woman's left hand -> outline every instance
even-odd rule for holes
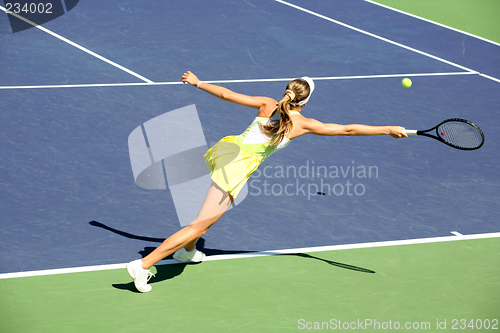
[[[196,75],[189,71],[185,72],[182,77],[182,82],[185,83],[187,83],[193,86],[196,86],[199,81],[200,83],[200,81]]]

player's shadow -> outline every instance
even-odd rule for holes
[[[144,236],[140,236],[132,234],[119,230],[115,229],[97,221],[92,221],[88,223],[93,226],[101,228],[127,238],[157,243],[162,243],[166,238],[156,238]],[[255,251],[228,250],[211,249],[205,247],[205,240],[201,237],[196,244],[196,248],[204,253],[208,256],[216,255],[233,254],[250,253]],[[145,247],[144,249],[138,252],[142,257],[146,256],[156,249],[154,247]],[[164,259],[172,259],[171,255]]]
[[[199,263],[191,263],[187,264],[180,263],[176,264],[155,265],[157,271],[154,277],[152,277],[149,283],[155,283],[171,279],[181,274],[187,265],[195,265]],[[286,255],[318,260],[337,267],[365,273],[376,273],[376,272],[368,269],[325,259],[314,256],[304,253],[299,253],[285,254],[273,252],[267,252],[269,255]],[[92,221],[88,224],[107,230],[124,237],[144,241],[162,243],[165,238],[156,238],[136,235],[115,229],[97,221]],[[209,256],[216,255],[231,254],[254,253],[257,251],[237,251],[213,249],[205,248],[205,240],[201,237],[197,243],[197,249]],[[127,290],[134,292],[138,292],[132,282],[124,284],[113,284],[113,287],[118,289]],[[143,258],[153,251],[156,247],[145,247],[144,249],[138,252]],[[172,259],[171,255],[164,259]],[[265,254],[267,251],[261,252]]]
[[[192,263],[188,264],[182,263],[176,264],[155,265],[156,271],[155,276],[152,277],[148,283],[151,284],[171,279],[181,274],[184,270],[187,265],[196,265],[201,263]],[[294,256],[319,260],[340,268],[352,270],[365,273],[376,273],[376,272],[365,268],[332,261],[307,254],[303,253],[299,253],[295,254],[280,254],[283,255]],[[113,284],[112,286],[117,289],[126,290],[136,293],[139,293],[135,287],[133,282],[122,284]]]
[[[187,265],[188,264],[184,264],[180,263],[179,264],[157,265],[155,266],[156,272],[153,277],[149,280],[148,284],[153,284],[159,282],[171,279],[181,274]],[[122,290],[127,290],[135,293],[139,293],[135,287],[133,281],[128,283],[116,284],[111,284],[114,288]]]

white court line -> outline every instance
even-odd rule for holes
[[[92,84],[82,84],[60,85],[43,85],[21,86],[0,86],[0,90],[26,89],[45,89],[66,88],[75,88],[98,87],[112,87],[135,86],[143,86],[164,85],[168,85],[181,84],[181,82],[154,82],[150,83],[140,82],[135,83],[114,83]]]
[[[126,68],[91,51],[63,37],[25,18],[12,12],[7,15],[12,15],[19,19],[20,19],[49,34],[87,53],[105,62],[126,72],[144,81],[150,83],[154,82]],[[6,9],[0,5],[0,9],[6,12]]]
[[[408,16],[434,24],[445,28],[451,30],[458,32],[462,34],[470,36],[495,45],[500,47],[500,43],[469,33],[449,26],[430,20],[410,13],[391,7],[371,0],[363,0],[370,3],[376,5],[404,14]]]
[[[456,236],[462,236],[464,235],[456,231],[452,231],[450,232]]]
[[[337,24],[361,33],[372,37],[386,42],[406,49],[420,54],[442,62],[462,69],[467,71],[474,72],[475,71],[466,67],[457,64],[452,62],[430,54],[411,47],[405,45],[391,40],[369,32],[355,27],[320,14],[296,5],[290,3],[282,0],[273,0],[275,1],[299,10],[323,19]],[[493,79],[493,78],[487,76],[483,76],[488,78]],[[495,81],[499,81],[496,78]]]
[[[500,83],[500,79],[495,78],[482,73],[479,73],[479,75],[489,79]]]
[[[134,83],[85,84],[63,85],[49,85],[27,86],[0,86],[0,90],[17,89],[42,89],[65,88],[105,87],[136,86],[149,86],[172,85],[180,85],[184,83],[178,81],[171,82],[136,83]],[[477,72],[448,72],[446,73],[422,73],[400,74],[369,75],[359,76],[349,76],[327,77],[313,77],[312,80],[339,80],[360,79],[383,78],[410,77],[448,76],[457,75],[483,75]],[[205,82],[214,84],[227,83],[249,83],[260,82],[282,82],[280,81],[289,82],[295,78],[275,78],[273,79],[253,79],[231,80],[205,80]]]
[[[271,251],[255,252],[240,254],[217,255],[209,256],[203,261],[210,261],[247,258],[287,254],[308,253],[330,251],[355,249],[372,248],[392,246],[422,244],[480,239],[496,238],[500,238],[500,232],[495,233],[475,234],[470,235],[450,236],[390,241],[351,244],[327,246],[302,248],[288,249]],[[126,262],[120,264],[102,265],[46,270],[9,273],[0,274],[0,280],[3,279],[40,276],[98,271],[121,269],[125,268]],[[157,265],[176,264],[179,263],[173,259],[160,261]]]

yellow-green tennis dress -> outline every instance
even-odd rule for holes
[[[237,136],[228,136],[223,138],[205,153],[204,157],[206,164],[210,171],[212,180],[220,187],[227,192],[235,199],[251,175],[265,159],[275,152],[286,147],[291,141],[285,136],[279,144],[275,145],[270,145],[271,138],[263,133],[259,125],[279,120],[279,112],[275,112],[274,116],[270,118],[262,117],[256,117],[250,126],[241,134]],[[291,114],[298,114],[299,112],[291,110]]]

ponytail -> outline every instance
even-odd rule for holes
[[[293,124],[290,112],[290,103],[295,99],[295,95],[292,90],[287,90],[287,92],[281,100],[279,101],[277,110],[279,113],[279,121],[275,121],[274,123],[269,123],[265,125],[260,124],[260,128],[265,134],[269,136],[273,136],[270,142],[270,145],[277,145],[283,140],[284,136],[292,130]]]
[[[270,122],[264,125],[259,123],[259,125],[263,133],[268,136],[272,136],[270,143],[272,145],[277,145],[282,141],[286,134],[292,131],[293,127],[293,123],[290,111],[290,105],[296,102],[305,101],[310,94],[310,87],[308,82],[302,79],[295,79],[289,83],[285,94],[278,104],[277,110],[279,113],[279,121]]]

